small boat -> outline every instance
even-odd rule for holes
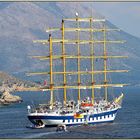
[[[56,131],[67,131],[66,126],[67,125],[58,125]]]

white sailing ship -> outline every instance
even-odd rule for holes
[[[41,104],[36,108],[32,108],[28,105],[28,117],[31,122],[37,126],[41,127],[48,126],[68,125],[95,124],[100,123],[113,122],[116,116],[118,109],[120,109],[123,96],[123,93],[120,93],[120,96],[115,98],[110,101],[108,98],[108,88],[122,87],[128,84],[117,84],[109,83],[107,76],[109,73],[124,72],[128,72],[128,70],[108,70],[108,60],[114,58],[126,58],[126,56],[119,56],[111,55],[111,56],[107,54],[107,44],[123,43],[125,41],[113,40],[107,40],[107,32],[114,31],[120,31],[117,29],[110,29],[105,26],[105,19],[96,19],[91,17],[87,18],[80,18],[77,13],[76,17],[72,18],[62,19],[61,28],[50,28],[46,31],[52,33],[57,32],[61,32],[61,39],[53,38],[52,34],[49,34],[49,40],[35,40],[34,43],[38,43],[47,44],[47,47],[49,47],[49,56],[33,56],[33,58],[49,61],[50,66],[50,70],[47,72],[32,72],[27,75],[50,75],[48,85],[41,89],[42,91],[50,93],[50,101],[46,104]],[[53,92],[57,90],[60,91],[63,96],[63,102],[59,102],[54,99],[55,94]],[[96,59],[102,59],[103,63],[103,70],[95,70],[97,61],[95,64]],[[77,99],[69,100],[67,99],[67,95],[70,89],[74,89],[74,95],[77,96]],[[96,91],[103,89],[104,95],[102,99],[95,99]],[[54,70],[54,65],[57,64],[53,62],[57,60],[62,61],[62,68],[61,72],[60,69]],[[96,44],[101,45],[102,49],[102,55],[96,55],[95,48]],[[73,85],[68,83],[68,76],[75,75],[76,77],[76,81]],[[69,66],[67,64],[69,60],[77,63],[71,67],[76,67],[76,70],[69,70]],[[86,60],[89,61],[89,67],[84,70],[82,68],[82,60]],[[67,47],[71,47],[71,45],[75,45],[75,51],[72,56],[67,50]],[[59,44],[58,48],[59,47],[62,53],[57,55],[54,52],[54,48],[55,44]],[[82,54],[81,49],[84,45],[84,47],[89,47],[90,54]],[[57,75],[63,75],[59,86],[56,82],[54,77]],[[96,82],[95,76],[101,74],[104,80],[100,83]],[[82,75],[86,75],[90,76],[88,84],[82,81]],[[73,33],[76,35],[76,39],[66,38],[66,33]],[[76,27],[67,27],[65,24],[68,22],[75,23]],[[90,93],[91,97],[87,97],[86,91],[83,98],[80,94],[86,90]],[[102,34],[102,38],[100,40],[95,38],[96,33]],[[102,27],[95,28],[94,25],[99,23]],[[81,39],[81,34],[85,34],[85,39]],[[81,26],[84,25],[84,27]],[[89,27],[86,26],[89,25]]]

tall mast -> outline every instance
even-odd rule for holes
[[[92,97],[91,95],[92,99],[92,103],[94,104],[94,73],[93,73],[91,75],[91,83],[93,88],[92,89]],[[92,17],[90,20],[90,30],[91,28],[90,33],[90,40],[93,40],[93,36],[92,27]],[[90,55],[93,56],[94,56],[94,47],[93,43],[90,43]],[[94,57],[91,57],[91,71],[93,72],[94,71]]]
[[[125,58],[128,56],[118,56],[114,55],[108,56],[107,54],[107,50],[106,45],[112,43],[124,43],[124,41],[120,40],[107,40],[106,36],[106,32],[115,31],[119,31],[119,29],[111,29],[105,28],[105,24],[102,28],[94,28],[93,30],[93,22],[105,22],[105,20],[103,19],[93,19],[92,17],[88,18],[79,18],[77,13],[76,18],[64,19],[63,18],[61,28],[49,28],[46,32],[52,31],[50,32],[61,31],[62,37],[60,38],[53,38],[53,40],[50,34],[49,36],[49,40],[36,40],[32,42],[36,43],[49,44],[49,55],[47,56],[33,56],[31,57],[36,58],[42,60],[49,60],[50,66],[50,71],[40,72],[32,72],[27,74],[30,75],[50,75],[50,86],[43,88],[50,91],[51,96],[50,99],[50,103],[52,107],[53,105],[53,92],[54,90],[63,89],[64,99],[64,105],[66,104],[67,98],[67,89],[77,89],[78,91],[78,102],[80,99],[80,95],[81,89],[91,89],[92,91],[92,103],[94,103],[94,96],[95,88],[104,88],[105,93],[104,97],[106,101],[107,99],[108,101],[107,92],[108,87],[122,87],[128,84],[118,84],[116,83],[112,84],[107,82],[107,73],[109,73],[128,72],[128,70],[117,70],[111,69],[113,70],[107,70],[107,59]],[[67,59],[71,59],[72,60],[77,59],[77,70],[73,71],[69,71],[68,67],[66,70],[66,65]],[[89,59],[90,63],[91,69],[90,71],[81,71],[80,63],[81,64],[82,64],[81,59]],[[55,71],[53,71],[53,60],[59,60],[57,59],[62,60],[63,64],[63,70]],[[76,46],[77,55],[72,55],[66,54],[67,52],[65,46],[71,44],[77,45]],[[83,45],[81,44],[86,44],[90,46],[90,55],[81,55],[80,45]],[[81,74],[88,75],[90,74],[91,78],[91,84],[89,85],[90,84],[81,85]],[[96,58],[103,59],[103,70],[95,70],[95,65],[94,63]],[[56,55],[51,52],[54,51],[52,47],[53,47],[52,44],[56,44],[60,43],[60,44],[62,51],[61,55]],[[103,55],[95,55],[95,44],[103,44]],[[67,77],[65,76],[70,75],[68,74],[77,76],[77,84],[73,83],[69,85],[69,83],[67,83]],[[101,74],[103,74],[104,79],[104,83],[102,84],[95,84],[95,73],[96,75]],[[55,79],[53,79],[53,75],[63,75],[63,84],[61,85],[57,85]],[[64,27],[64,21],[67,21],[76,22],[77,27],[73,28]],[[68,32],[73,32],[77,35],[77,39],[66,39],[64,35]],[[90,34],[89,39],[80,39],[80,32],[87,32]],[[94,32],[102,32],[103,34],[103,38],[99,40],[94,37]],[[78,24],[82,22],[87,22],[90,27],[86,28],[82,27],[82,23],[81,25]]]
[[[52,38],[50,33],[49,38],[49,44],[50,58],[50,95],[51,93],[50,98],[50,102],[52,108],[53,106],[53,67],[52,54]]]
[[[64,71],[63,75],[63,79],[64,91],[64,105],[66,105],[66,99],[67,101],[66,93],[67,89],[66,91],[66,72],[65,74],[66,70],[66,66],[65,53],[64,39],[64,31],[65,33],[64,26],[64,20],[62,20],[62,54],[63,68],[63,73]]]
[[[75,44],[77,44],[77,56],[78,56],[77,60],[77,64],[78,76],[78,81],[77,79],[78,87],[79,87],[78,90],[78,101],[80,101],[80,94],[81,90],[80,89],[81,81],[80,68],[80,54],[81,56],[80,51],[79,37],[79,32],[77,29],[77,41],[79,41]],[[78,14],[77,12],[76,14],[76,18],[77,28],[79,28]]]
[[[105,23],[104,25],[103,29],[104,27],[103,34],[104,38],[103,36],[104,39],[103,49],[104,61],[104,84],[107,85],[107,56],[106,43],[106,34]],[[105,99],[107,102],[107,86],[105,86],[104,90],[105,88]]]

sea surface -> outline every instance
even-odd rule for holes
[[[52,128],[34,129],[28,128],[26,127],[31,125],[27,118],[27,105],[31,104],[34,105],[38,103],[45,102],[46,100],[46,93],[40,92],[23,92],[17,93],[15,94],[21,96],[24,101],[25,102],[23,102],[19,104],[13,104],[9,106],[1,106],[0,109],[0,138],[140,138],[140,88],[127,88],[123,90],[125,97],[124,95],[123,105],[122,109],[118,111],[117,117],[113,123],[95,125],[83,126],[67,127],[68,132],[56,132],[56,128]]]

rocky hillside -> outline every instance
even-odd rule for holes
[[[11,74],[17,75],[19,77],[25,78],[25,75],[22,74],[28,71],[37,71],[46,69],[48,67],[47,63],[34,60],[34,61],[29,58],[28,55],[43,55],[47,54],[47,49],[43,46],[38,47],[37,48],[38,44],[33,44],[31,40],[38,39],[45,39],[49,36],[45,31],[46,28],[50,27],[57,27],[61,25],[60,20],[65,17],[74,17],[77,11],[81,17],[91,16],[91,8],[90,3],[79,3],[79,4],[71,2],[65,3],[67,2],[8,2],[0,2],[0,32],[1,30],[0,39],[0,70],[5,71]],[[109,34],[109,38],[113,40],[118,39],[126,40],[128,42],[120,47],[111,47],[109,51],[113,54],[114,53],[120,55],[127,55],[130,57],[126,60],[114,60],[113,65],[117,68],[129,69],[130,70],[129,74],[123,74],[119,80],[126,81],[126,80],[131,83],[135,84],[139,83],[138,79],[140,78],[139,73],[140,53],[139,55],[140,49],[140,39],[129,34],[123,31],[119,32],[113,32]],[[100,18],[104,16],[102,16],[93,9],[93,13],[92,14],[94,18]],[[110,23],[112,21],[107,21],[107,26],[109,27],[116,28],[116,26]]]
[[[13,76],[10,75],[4,72],[1,72],[0,70],[0,92],[5,92],[3,91],[7,88],[8,91],[13,91],[14,90],[13,87],[16,86],[29,87],[38,86],[38,84],[28,81],[22,80]]]

